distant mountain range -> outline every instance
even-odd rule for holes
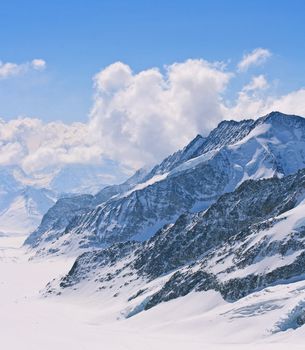
[[[54,172],[48,173],[37,178],[32,177],[24,173],[21,168],[16,166],[6,167],[0,167],[0,232],[3,234],[28,234],[37,228],[43,216],[49,208],[53,206],[58,198],[65,197],[70,197],[82,193],[95,193],[105,186],[102,181],[103,177],[103,168],[100,166],[84,165],[68,165]]]

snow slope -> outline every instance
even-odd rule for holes
[[[121,318],[118,312],[126,303],[122,299],[110,304],[109,295],[92,293],[89,288],[81,290],[77,295],[66,295],[59,297],[43,298],[39,292],[50,279],[66,272],[71,266],[71,260],[61,258],[32,261],[25,259],[24,250],[17,247],[23,240],[0,237],[0,307],[2,316],[0,320],[1,348],[12,350],[22,349],[29,350],[64,350],[68,349],[79,350],[95,350],[99,349],[120,350],[156,350],[181,350],[186,348],[190,350],[200,350],[204,348],[211,350],[250,350],[259,349],[270,350],[303,349],[305,329],[301,328],[295,331],[289,330],[283,333],[275,333],[271,331],[279,324],[285,324],[295,305],[305,298],[305,285],[303,281],[288,286],[284,285],[267,289],[233,303],[224,302],[216,292],[192,293],[185,297],[165,303],[155,308],[128,319]],[[23,280],[25,275],[28,283]]]

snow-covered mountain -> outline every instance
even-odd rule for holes
[[[71,164],[65,166],[60,169],[56,173],[52,179],[49,184],[49,188],[58,193],[73,194],[93,194],[97,193],[100,189],[106,186],[105,183],[103,168],[102,166],[96,165]]]
[[[62,168],[53,172],[50,170],[44,174],[34,176],[25,173],[21,168],[14,166],[0,167],[0,232],[7,234],[28,234],[34,231],[40,223],[43,216],[55,203],[58,198],[67,197],[73,197],[77,194],[86,193],[95,193],[102,189],[105,185],[103,182],[103,167],[99,165],[77,165],[73,164]],[[74,199],[66,199],[68,203]],[[77,201],[79,197],[74,198]]]
[[[110,199],[131,189],[140,181],[141,182],[148,172],[144,169],[140,169],[132,176],[123,183],[119,185],[115,185],[107,186],[94,195],[78,195],[60,198],[48,211],[44,216],[40,224],[34,232],[26,239],[25,244],[35,247],[41,236],[48,232],[48,241],[57,240],[58,232],[62,232],[64,230],[70,225],[72,225],[76,217],[81,216],[90,215],[91,210],[102,204]],[[51,252],[57,252],[56,248],[51,248]]]
[[[216,202],[221,195],[233,191],[246,180],[288,176],[305,167],[305,119],[297,116],[287,116],[276,111],[256,120],[232,121],[224,121],[205,138],[198,136],[186,147],[166,159],[135,184],[109,198],[105,198],[97,203],[93,203],[83,212],[77,213],[71,217],[68,224],[59,227],[41,226],[28,238],[27,243],[40,254],[51,252],[63,253],[69,251],[77,254],[80,250],[106,246],[113,243],[129,240],[141,241],[153,236],[163,225],[174,223],[182,213],[202,212]],[[47,221],[47,214],[43,221]]]
[[[27,186],[18,181],[9,170],[2,168],[0,171],[0,232],[7,234],[27,234],[37,227],[40,222],[42,217],[47,211],[56,201],[56,197],[55,193],[44,188],[37,188],[33,186]]]
[[[286,339],[289,334],[300,340],[304,332],[305,314],[305,119],[274,112],[256,120],[224,121],[205,138],[199,135],[186,147],[167,158],[149,172],[141,171],[122,185],[105,187],[98,194],[62,198],[47,212],[38,228],[27,239],[26,248],[34,257],[41,256],[40,262],[55,254],[60,261],[77,255],[71,269],[51,280],[42,291],[42,295],[63,300],[86,300],[86,306],[92,303],[100,312],[91,324],[103,319],[107,323],[120,321],[138,329],[148,324],[154,329],[174,330],[175,335],[186,329],[195,329],[196,336],[204,330],[204,338],[224,337],[234,342],[274,341]]]
[[[305,278],[305,169],[280,179],[275,177],[263,180],[247,180],[233,192],[222,195],[208,210],[191,214],[182,214],[174,224],[166,226],[146,242],[125,242],[114,244],[108,248],[87,252],[78,257],[67,275],[48,284],[46,294],[58,294],[81,293],[83,297],[96,292],[102,299],[119,306],[117,316],[129,318],[174,299],[196,292],[216,291],[227,303],[247,304],[248,296],[255,294],[257,303],[273,290],[267,288],[296,283]],[[294,301],[289,297],[282,298],[278,296],[278,300],[261,301],[261,307],[267,307],[260,312],[266,313],[274,311],[273,305],[283,308],[282,313],[268,327],[271,334],[300,327],[305,323],[305,301],[303,293],[294,291]],[[289,286],[293,292],[296,287]],[[238,309],[231,307],[232,312]]]

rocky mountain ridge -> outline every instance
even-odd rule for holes
[[[305,120],[301,117],[284,115],[278,112],[274,112],[257,120],[231,121],[224,121],[205,138],[198,136],[187,146],[165,160],[130,186],[119,191],[109,198],[105,197],[98,203],[93,203],[84,211],[72,216],[64,225],[50,229],[40,226],[26,241],[40,255],[52,253],[60,254],[70,252],[77,254],[83,250],[91,249],[129,240],[145,240],[154,235],[163,225],[174,223],[181,214],[199,212],[209,208],[222,194],[234,191],[244,180],[287,176],[305,167]]]

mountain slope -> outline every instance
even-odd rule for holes
[[[40,224],[32,234],[26,239],[25,244],[34,247],[37,245],[42,235],[48,236],[48,241],[57,240],[61,236],[64,231],[68,230],[69,225],[73,225],[78,216],[89,215],[90,211],[99,205],[105,202],[111,198],[123,193],[131,188],[146,175],[146,170],[140,169],[124,183],[117,185],[106,186],[95,195],[78,195],[60,198],[44,215]],[[52,248],[51,252],[56,252],[56,248]]]
[[[172,225],[165,227],[145,243],[128,242],[116,244],[108,248],[84,253],[78,258],[66,276],[49,284],[47,288],[47,293],[79,293],[97,293],[101,295],[108,295],[109,302],[119,300],[122,306],[121,314],[130,317],[170,300],[195,292],[215,290],[228,302],[233,303],[254,293],[263,297],[268,292],[266,288],[291,283],[289,288],[295,289],[292,284],[304,280],[305,272],[305,169],[295,174],[278,179],[274,178],[263,180],[248,180],[231,193],[224,194],[208,210],[195,214],[184,214]],[[304,307],[305,299],[296,298],[293,307],[285,313],[269,328],[276,332],[299,327],[304,323]]]
[[[54,248],[58,252],[74,251],[103,246],[132,239],[143,240],[153,236],[164,224],[173,223],[182,213],[191,212],[198,212],[206,209],[212,204],[224,193],[232,191],[247,179],[255,179],[268,178],[276,176],[280,177],[291,174],[305,167],[305,121],[302,117],[284,115],[276,111],[255,121],[249,120],[239,122],[231,121],[222,122],[206,139],[198,136],[184,149],[167,158],[164,162],[154,168],[143,180],[127,191],[111,198],[103,203],[77,216],[66,227],[56,231],[56,240],[52,245],[52,253]],[[42,231],[38,234],[34,234],[27,242],[36,247],[39,255],[48,251],[51,238],[48,231]]]
[[[113,297],[116,286],[95,292],[90,288],[91,284],[84,280],[76,289],[62,290],[61,296],[43,297],[38,293],[49,280],[68,271],[72,263],[70,259],[55,258],[28,261],[22,249],[15,249],[11,246],[19,247],[20,241],[13,243],[12,239],[0,238],[0,263],[1,287],[0,310],[5,317],[0,318],[1,336],[1,343],[5,349],[24,349],[39,350],[70,349],[79,350],[83,349],[100,350],[101,348],[121,350],[127,348],[134,350],[152,349],[199,350],[206,348],[210,350],[254,350],[258,349],[271,350],[302,350],[304,346],[305,327],[291,328],[298,324],[298,314],[305,295],[305,281],[284,285],[277,285],[252,294],[235,302],[225,302],[217,291],[193,292],[183,297],[175,299],[152,308],[133,317],[125,318],[127,301],[124,297],[127,285],[119,296]],[[132,306],[130,301],[128,307]]]

